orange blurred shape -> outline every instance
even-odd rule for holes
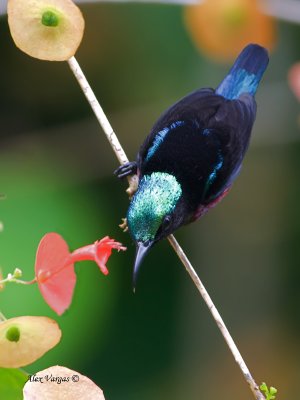
[[[300,62],[296,62],[289,70],[288,75],[288,79],[289,85],[295,95],[300,102]]]
[[[241,50],[245,46],[250,43],[257,43],[270,50],[274,47],[276,36],[276,29],[275,22],[273,18],[262,13],[259,7],[259,2],[255,0],[205,0],[197,5],[193,5],[185,7],[185,20],[187,28],[198,48],[206,55],[218,61],[232,61]]]

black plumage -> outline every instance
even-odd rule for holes
[[[141,260],[154,243],[170,234],[180,226],[201,217],[208,209],[216,204],[228,191],[240,170],[242,161],[249,144],[250,136],[256,113],[255,92],[268,63],[267,51],[258,45],[249,45],[241,53],[228,74],[217,89],[200,89],[186,96],[163,113],[154,125],[141,147],[136,162],[120,167],[116,173],[121,177],[137,171],[139,178],[139,187],[129,207],[127,218],[130,232],[138,247],[135,269],[136,273]]]
[[[212,202],[231,184],[233,175],[237,173],[249,142],[251,130],[255,119],[256,111],[256,103],[252,95],[244,94],[237,100],[229,100],[215,93],[214,89],[201,89],[183,98],[164,113],[156,123],[139,151],[137,159],[137,167],[141,177],[157,171],[170,173],[176,177],[182,186],[184,196],[191,213],[196,213],[199,206],[207,206]],[[145,158],[158,132],[162,131],[166,127],[170,127],[174,121],[184,121],[184,124],[172,129],[165,138],[149,160]],[[220,156],[224,161],[214,180],[209,184],[208,180],[214,169],[220,162]]]

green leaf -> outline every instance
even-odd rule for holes
[[[268,390],[267,386],[265,382],[263,382],[260,386],[260,390],[264,391],[265,392],[269,391]]]
[[[277,389],[271,386],[270,389],[270,394],[274,395],[275,394],[277,393]]]
[[[26,383],[28,379],[28,375],[24,372],[18,369],[0,368],[0,399],[11,400],[23,400],[23,387],[25,383]]]
[[[260,390],[263,391],[266,397],[266,400],[272,400],[276,399],[276,398],[275,394],[277,393],[277,389],[271,386],[270,389],[268,387],[264,381],[260,386]]]

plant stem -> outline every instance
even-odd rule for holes
[[[75,57],[71,57],[68,61],[68,63],[80,86],[95,115],[105,134],[120,164],[123,165],[129,161],[114,131],[104,112],[97,99],[93,91],[85,77]],[[133,192],[137,186],[138,180],[136,176],[129,176],[128,179],[129,185],[132,189]]]
[[[241,355],[226,326],[220,314],[214,304],[210,296],[201,281],[189,260],[174,236],[170,235],[168,238],[168,240],[171,245],[186,269],[209,309],[227,344],[232,353],[234,358],[236,362],[240,368],[243,375],[255,397],[258,400],[265,400],[265,398],[260,391]]]
[[[0,322],[3,321],[7,320],[6,319],[2,312],[0,310]]]
[[[37,280],[36,278],[30,281],[26,281],[15,278],[10,274],[10,275],[6,276],[8,277],[0,281],[0,285],[2,285],[8,283],[14,283],[28,285],[34,284]]]
[[[37,282],[37,278],[36,277],[30,281],[26,281],[18,279],[15,279],[11,281],[18,284],[29,285],[33,284]]]
[[[298,0],[261,0],[260,5],[262,12],[273,17],[284,21],[293,23],[300,24],[300,5]]]
[[[259,5],[263,14],[269,15],[277,19],[284,21],[293,23],[300,24],[300,11],[299,13],[300,6],[298,0],[260,0]],[[138,3],[157,4],[180,5],[182,6],[197,5],[209,0],[77,0],[76,3]]]
[[[265,400],[265,398],[260,391],[258,386],[254,380],[241,355],[221,317],[204,286],[201,281],[184,252],[173,235],[172,235],[167,238],[187,271],[208,307],[215,321],[225,340],[233,355],[235,360],[240,368],[242,373],[254,396],[258,400]],[[68,62],[75,76],[94,112],[121,165],[129,161],[119,141],[93,92],[74,56]],[[135,175],[135,181],[137,178]]]

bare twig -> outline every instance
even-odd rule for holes
[[[226,326],[220,314],[214,304],[210,296],[201,281],[189,260],[174,236],[170,235],[168,239],[171,245],[175,251],[190,276],[205,302],[208,307],[226,342],[228,346],[231,351],[236,362],[240,368],[243,375],[255,397],[258,400],[265,400],[265,398],[260,391],[241,355]]]
[[[86,79],[75,57],[71,57],[68,61],[70,67],[83,91],[101,126],[117,158],[121,165],[129,161],[114,131],[102,109],[92,89]]]
[[[221,317],[204,286],[201,281],[184,252],[173,235],[170,235],[168,240],[186,269],[207,305],[228,346],[233,354],[235,360],[238,365],[254,396],[258,400],[265,400],[265,398],[259,390],[258,386],[254,380],[241,355]],[[111,145],[121,165],[129,161],[120,143],[101,107],[93,92],[80,67],[75,58],[73,56],[68,62],[85,95],[93,110]],[[137,178],[135,175],[134,182],[136,182]]]
[[[93,91],[85,77],[75,57],[71,57],[68,61],[69,65],[89,103],[111,146],[120,164],[123,165],[129,161],[114,131],[104,112],[97,99]],[[130,176],[128,179],[130,189],[129,191],[129,195],[133,194],[137,186],[138,181],[136,176]]]
[[[298,0],[261,0],[260,4],[262,12],[273,17],[283,21],[295,23],[300,25],[300,4]]]
[[[295,23],[300,25],[300,5],[298,0],[260,0],[259,4],[262,12],[273,17],[283,21]],[[78,3],[100,3],[98,2],[107,3],[135,3],[139,4],[142,3],[155,4],[180,5],[184,6],[187,5],[196,5],[204,2],[209,0],[74,0]]]

